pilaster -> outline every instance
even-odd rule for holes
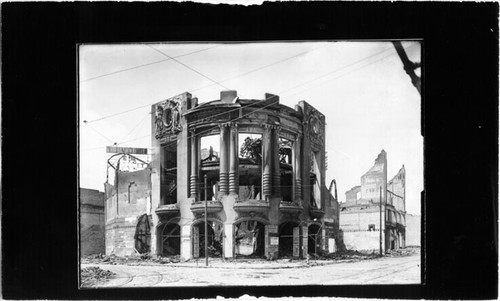
[[[238,131],[237,124],[232,124],[230,130],[230,134],[229,157],[229,193],[239,195],[239,183],[238,160],[239,156],[238,141]]]
[[[199,153],[198,138],[194,131],[190,132],[191,142],[191,161],[190,184],[190,197],[196,200],[199,200],[199,184],[198,169],[199,171],[198,162],[198,151]]]
[[[229,179],[228,160],[229,150],[228,152],[229,146],[229,131],[228,124],[221,124],[220,127],[220,169],[219,180],[220,194],[221,196],[229,194]]]

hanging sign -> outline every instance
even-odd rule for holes
[[[148,153],[147,148],[124,147],[111,146],[107,146],[106,148],[106,152],[109,153],[119,153],[128,154],[147,155]]]

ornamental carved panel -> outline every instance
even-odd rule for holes
[[[323,146],[325,137],[324,132],[324,123],[321,118],[320,113],[315,110],[312,110],[309,115],[307,122],[309,126],[309,136],[312,143],[317,145],[318,146]]]
[[[161,103],[157,104],[156,108],[155,117],[155,138],[159,139],[169,135],[176,134],[182,130],[181,122],[182,112],[182,97],[176,97],[174,98],[168,99]]]

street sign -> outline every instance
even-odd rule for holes
[[[119,153],[128,154],[147,155],[148,153],[147,148],[124,147],[111,146],[107,146],[106,148],[106,152],[109,153]]]

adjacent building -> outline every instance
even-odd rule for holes
[[[404,165],[393,178],[387,181],[387,154],[383,149],[376,159],[372,168],[361,177],[361,185],[352,188],[346,192],[346,202],[340,204],[340,227],[343,233],[343,240],[347,249],[370,251],[378,251],[381,245],[383,250],[405,248],[406,232],[405,186],[405,170]]]
[[[140,170],[122,171],[118,163],[113,166],[116,174],[114,184],[106,183],[106,254],[125,255],[148,252],[162,256],[180,255],[184,259],[205,257],[205,240],[208,245],[208,255],[230,258],[249,257],[275,258],[282,257],[307,257],[308,255],[335,251],[339,233],[339,210],[334,180],[327,189],[325,175],[325,116],[305,101],[301,101],[293,108],[280,104],[278,95],[266,94],[264,99],[241,99],[235,91],[222,91],[220,99],[200,104],[190,93],[184,93],[152,105],[152,144],[151,161]],[[137,158],[129,154],[117,154],[128,160]]]
[[[96,254],[104,254],[105,252],[104,206],[105,198],[104,192],[92,189],[80,188],[79,191],[80,201],[79,205],[80,219],[80,234],[79,232],[80,240],[80,256],[86,256]]]

